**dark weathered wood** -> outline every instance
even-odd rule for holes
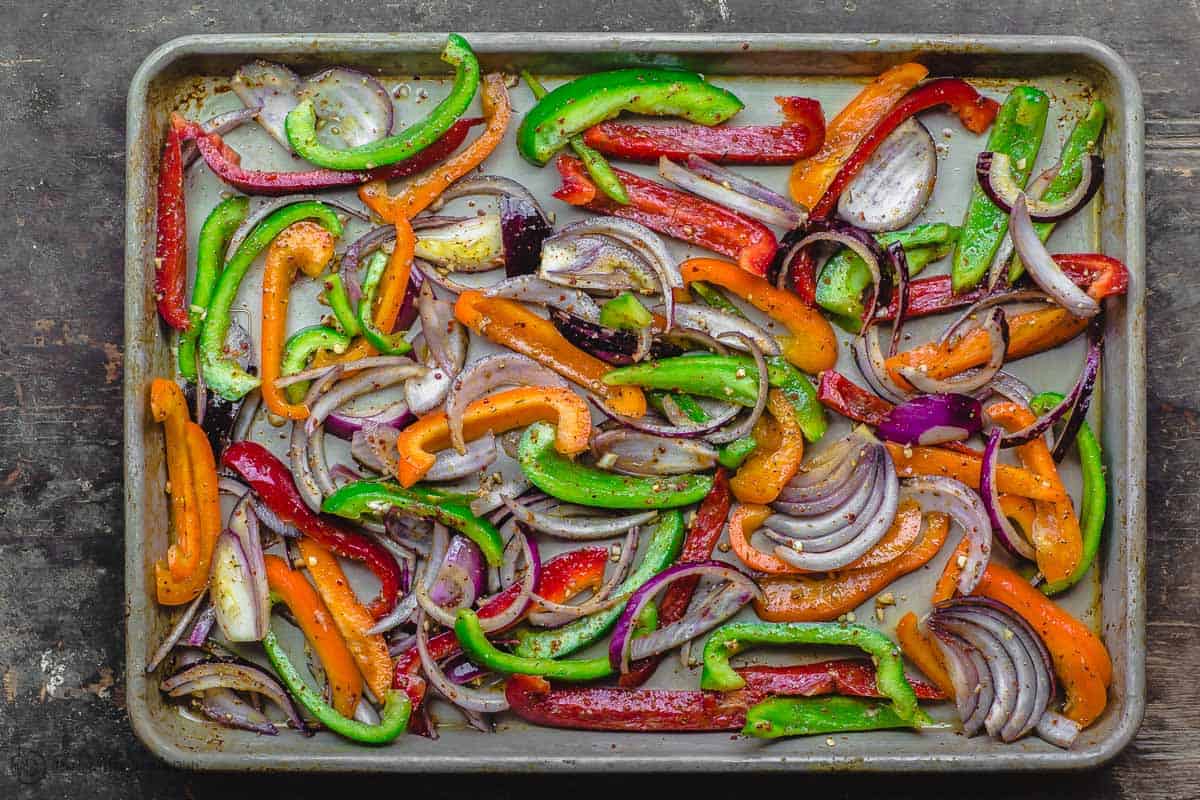
[[[647,30],[972,32],[1085,34],[1107,42],[1134,64],[1145,91],[1148,119],[1150,548],[1149,569],[1149,710],[1138,739],[1111,767],[1087,775],[900,778],[840,777],[755,779],[751,788],[714,777],[682,788],[735,792],[801,792],[814,796],[945,796],[962,790],[982,797],[1195,798],[1200,782],[1196,677],[1200,672],[1200,547],[1195,512],[1200,503],[1200,418],[1194,380],[1200,294],[1194,278],[1200,216],[1193,198],[1200,161],[1200,3],[1195,0],[1027,0],[981,3],[844,0],[636,0],[532,2],[525,0],[407,0],[385,4],[307,0],[267,3],[72,2],[4,4],[0,30],[0,240],[7,244],[0,272],[4,309],[0,319],[0,732],[0,798],[262,797],[279,792],[330,791],[504,797],[544,791],[549,782],[487,776],[452,780],[267,778],[187,775],[162,766],[135,741],[123,711],[122,674],[120,414],[124,104],[126,87],[138,63],[154,46],[177,35],[200,32],[446,30]],[[608,775],[587,781],[597,791],[627,790],[628,780]]]

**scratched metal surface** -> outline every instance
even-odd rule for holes
[[[1063,4],[1032,0],[978,4],[933,0],[919,9],[897,2],[649,0],[605,4],[498,2],[398,2],[388,7],[310,0],[288,2],[286,27],[278,3],[252,7],[223,0],[169,8],[155,2],[11,4],[0,32],[1,156],[7,213],[0,218],[8,255],[0,268],[7,304],[0,321],[0,472],[0,611],[9,623],[0,627],[0,797],[88,797],[102,798],[257,797],[265,793],[430,792],[447,797],[508,796],[543,790],[544,782],[498,775],[421,778],[318,776],[225,776],[181,772],[155,759],[134,739],[124,707],[120,448],[122,275],[121,270],[124,101],[130,77],[143,56],[164,40],[184,33],[409,28],[539,29],[844,32],[848,31],[1092,34],[1128,58],[1145,87],[1147,115],[1148,373],[1149,534],[1147,612],[1148,703],[1146,720],[1132,745],[1109,767],[1071,776],[1000,774],[979,782],[966,776],[806,776],[804,789],[834,798],[881,792],[904,798],[969,790],[981,797],[1175,798],[1193,796],[1200,781],[1200,756],[1191,734],[1200,724],[1194,690],[1200,652],[1194,633],[1200,605],[1193,578],[1200,563],[1194,512],[1200,497],[1193,475],[1200,464],[1192,359],[1198,296],[1186,268],[1199,243],[1193,185],[1200,158],[1199,18],[1195,2],[1082,0]],[[671,777],[670,791],[746,791],[741,777]],[[628,778],[599,774],[571,783],[571,791],[597,795],[628,789]],[[756,778],[754,791],[794,790],[794,779],[783,775]]]

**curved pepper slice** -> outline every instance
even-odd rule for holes
[[[751,434],[759,446],[743,463],[730,482],[733,494],[742,503],[771,503],[799,469],[804,454],[804,437],[788,400],[780,390],[770,389],[766,408],[770,416],[760,417]]]
[[[198,375],[196,364],[196,345],[204,323],[204,313],[209,303],[224,262],[226,248],[231,237],[247,216],[249,207],[249,198],[236,196],[224,200],[216,206],[203,223],[198,239],[195,275],[189,309],[190,327],[181,334],[178,347],[178,363],[181,376],[190,381],[195,381]]]
[[[600,508],[621,509],[650,509],[673,508],[698,502],[712,489],[712,480],[708,475],[689,474],[673,476],[649,477],[623,475],[576,463],[554,451],[554,443],[558,436],[555,427],[547,423],[537,422],[527,428],[520,441],[518,457],[522,471],[531,482],[543,491],[563,501]]]
[[[742,734],[757,738],[770,739],[787,737],[917,727],[924,727],[927,722],[906,720],[890,705],[876,703],[856,698],[834,696],[825,698],[769,698],[749,708]]]
[[[778,289],[767,280],[753,275],[735,265],[716,259],[699,258],[686,260],[679,269],[685,285],[697,281],[719,285],[750,303],[788,330],[788,336],[778,336],[785,357],[798,368],[813,374],[832,368],[837,360],[837,341],[830,323],[816,309],[804,304],[795,293]]]
[[[170,327],[181,331],[189,329],[191,323],[186,303],[186,284],[187,274],[186,241],[187,232],[186,205],[184,195],[182,146],[186,124],[179,115],[172,115],[160,163],[157,186],[155,273],[155,295],[159,314]]]
[[[284,344],[281,366],[281,376],[286,377],[304,371],[313,356],[322,350],[337,354],[344,353],[352,343],[350,337],[332,328],[321,325],[313,325],[302,329],[291,335]],[[288,402],[295,404],[302,403],[310,385],[310,380],[297,383],[289,384],[284,390]]]
[[[614,671],[607,657],[572,660],[557,660],[551,657],[527,657],[501,651],[489,642],[474,611],[465,608],[458,611],[454,628],[455,634],[465,654],[476,665],[489,670],[506,674],[523,674],[554,678],[574,682],[594,680],[607,677]]]
[[[904,655],[949,698],[954,698],[953,684],[942,661],[940,653],[930,639],[919,628],[916,615],[910,610],[898,621],[896,628],[896,636]]]
[[[542,166],[575,135],[624,111],[647,115],[678,116],[693,122],[711,126],[724,122],[743,108],[742,102],[730,92],[706,82],[700,75],[689,71],[650,68],[632,68],[588,74],[558,87],[541,99],[525,116],[517,134],[517,146],[520,153],[535,165]]]
[[[393,260],[396,251],[393,249],[393,259],[380,252],[376,252],[368,261],[366,273],[362,282],[362,295],[357,309],[356,318],[357,326],[375,351],[387,355],[400,355],[410,352],[413,346],[405,339],[406,330],[387,334],[375,325],[373,315],[378,286],[389,267],[389,261]],[[408,265],[406,271],[408,279],[411,279],[411,256],[405,260]],[[398,250],[400,246],[411,247],[408,243],[396,246]]]
[[[173,381],[160,378],[152,380],[150,390],[150,410],[154,419],[163,424],[166,447],[171,515],[175,530],[175,542],[169,546],[165,564],[171,576],[177,580],[192,575],[198,562],[200,551],[200,528],[199,507],[188,444],[187,426],[190,421],[187,403],[181,390]]]
[[[156,564],[156,588],[159,601],[165,605],[174,605],[190,601],[202,592],[207,585],[214,548],[223,526],[223,518],[220,507],[217,470],[213,452],[206,433],[200,426],[188,421],[185,426],[185,437],[197,508],[199,529],[199,550],[194,569],[179,578],[172,574],[170,566],[163,568],[161,564]]]
[[[322,145],[317,136],[317,117],[314,102],[310,99],[303,100],[288,113],[285,123],[287,138],[295,152],[310,163],[336,170],[365,170],[397,162],[410,157],[431,145],[441,137],[467,109],[480,83],[480,67],[477,59],[466,40],[461,35],[450,33],[441,54],[441,59],[455,67],[455,77],[450,92],[425,119],[412,125],[398,134],[352,148],[336,149]]]
[[[887,70],[860,91],[827,125],[825,140],[821,150],[811,158],[796,162],[789,177],[789,189],[792,199],[809,209],[814,208],[837,174],[865,136],[889,113],[894,106],[928,74],[928,69],[917,63],[905,63]]]
[[[642,417],[646,410],[646,400],[640,389],[626,386],[613,387],[605,383],[603,377],[612,370],[610,366],[569,343],[551,322],[535,314],[516,302],[500,298],[488,298],[476,291],[463,291],[455,305],[455,317],[463,324],[479,335],[533,359],[572,382],[601,396],[613,411],[626,416]]]
[[[300,572],[291,569],[283,559],[273,555],[268,555],[264,558],[269,589],[273,601],[285,603],[324,668],[330,688],[334,707],[342,717],[352,717],[361,697],[362,679],[354,659],[341,634],[333,623],[332,616],[320,597]]]
[[[568,456],[587,451],[592,427],[590,412],[584,400],[568,389],[561,387],[533,386],[512,389],[488,395],[470,403],[463,414],[464,440],[471,441],[490,432],[498,434],[540,421],[555,421],[556,427],[555,449]],[[399,454],[399,481],[407,488],[419,481],[433,465],[436,459],[435,453],[451,446],[448,418],[444,411],[437,411],[425,415],[401,431],[397,439]]]
[[[982,456],[965,448],[952,450],[944,447],[918,446],[907,447],[894,443],[886,443],[901,478],[917,475],[926,475],[934,477],[952,477],[975,489],[979,489],[982,467]],[[997,464],[997,485],[1000,492],[1028,498],[1037,501],[1058,501],[1061,496],[1061,489],[1048,480],[1025,469],[1006,464]]]

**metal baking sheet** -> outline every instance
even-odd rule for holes
[[[440,741],[408,736],[383,749],[364,748],[325,734],[308,740],[287,732],[272,738],[221,729],[189,717],[164,702],[144,665],[174,616],[153,601],[152,565],[166,549],[168,518],[161,433],[146,413],[146,386],[153,377],[174,374],[169,340],[156,318],[153,297],[153,208],[157,161],[169,112],[179,109],[196,118],[238,106],[227,79],[240,63],[257,56],[289,63],[302,72],[333,64],[348,64],[378,74],[388,87],[410,86],[397,103],[402,121],[418,118],[447,91],[446,71],[437,59],[444,33],[185,37],[165,44],[146,59],[133,80],[128,99],[125,424],[126,570],[128,709],[137,735],[159,757],[182,767],[225,770],[416,771],[662,771],[855,770],[859,771],[1038,770],[1092,767],[1109,759],[1132,739],[1144,710],[1145,391],[1144,368],[1143,112],[1139,87],[1128,65],[1109,49],[1091,40],[1067,37],[643,34],[466,34],[487,70],[532,69],[553,84],[580,72],[638,64],[677,65],[700,70],[748,101],[740,123],[775,121],[774,95],[791,94],[820,98],[828,112],[839,108],[864,82],[893,64],[915,59],[929,66],[933,75],[964,76],[998,99],[1019,82],[1033,82],[1051,94],[1051,114],[1039,169],[1056,154],[1072,120],[1093,96],[1105,100],[1111,112],[1103,146],[1107,169],[1101,199],[1054,234],[1054,251],[1099,250],[1124,260],[1132,274],[1127,298],[1110,302],[1103,382],[1091,416],[1105,450],[1112,496],[1099,567],[1067,597],[1066,605],[1101,634],[1115,661],[1109,709],[1069,752],[1031,738],[1010,746],[951,733],[867,733],[788,740],[767,743],[716,734],[647,734],[580,732],[535,727],[502,715],[496,736],[458,726],[453,711],[444,711]],[[982,140],[965,132],[948,115],[935,112],[922,116],[939,145],[939,181],[921,221],[959,222]],[[1036,387],[1065,390],[1078,372],[1082,342],[1014,364],[1014,371]],[[547,197],[558,182],[553,169],[536,170],[518,158],[510,140],[488,161],[485,169],[521,179],[565,222],[577,212]],[[924,610],[930,587],[951,548],[946,546],[938,559],[890,587],[899,600],[881,626],[888,630],[906,609]],[[207,210],[225,188],[200,165],[188,175],[190,245]],[[247,128],[228,138],[255,168],[285,168],[288,158],[259,131]],[[668,658],[651,685],[695,688],[699,674]],[[261,278],[259,267],[246,280],[238,302],[254,321]],[[292,296],[297,317],[311,318],[316,289],[299,283]],[[262,422],[254,436],[282,451],[280,431]],[[511,90],[518,114],[533,103],[524,86]],[[754,176],[782,186],[783,168],[763,168]],[[920,342],[937,323],[927,321],[908,330]],[[1068,488],[1078,492],[1078,471],[1067,470]],[[875,622],[869,601],[857,615]],[[946,270],[946,261],[928,267],[927,275]],[[691,252],[671,243],[680,258]]]

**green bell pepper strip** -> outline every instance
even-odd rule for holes
[[[367,170],[390,164],[409,158],[433,144],[464,114],[475,95],[480,83],[480,65],[468,42],[461,35],[450,33],[441,54],[441,59],[455,67],[455,77],[450,92],[426,118],[410,126],[398,134],[355,147],[344,149],[334,149],[321,144],[317,136],[317,117],[314,102],[310,98],[301,102],[286,116],[285,129],[288,140],[294,151],[308,162],[324,168],[346,171]]]
[[[1068,196],[1078,185],[1082,177],[1082,161],[1097,151],[1106,120],[1106,106],[1101,100],[1095,100],[1084,117],[1076,122],[1064,145],[1059,160],[1061,168],[1040,199],[1047,202],[1058,201]],[[1009,283],[1015,282],[1024,273],[1024,266],[1019,256],[1015,254],[1009,270]],[[1043,222],[1033,224],[1042,242],[1047,240],[1057,223]]]
[[[570,145],[599,189],[612,200],[623,205],[628,205],[630,201],[622,183],[614,170],[602,154],[585,143],[582,135],[577,134],[569,139]],[[521,76],[529,87],[535,98],[540,101],[548,92],[545,88],[528,70],[522,70]]]
[[[342,716],[305,682],[286,654],[273,631],[268,631],[261,642],[272,665],[291,695],[314,717],[326,728],[351,741],[371,745],[383,745],[393,741],[406,731],[412,709],[410,700],[403,690],[392,689],[388,694],[378,725],[370,725]]]
[[[647,402],[661,415],[667,416],[664,403],[665,398],[670,397],[678,408],[682,412],[693,422],[700,423],[707,422],[711,417],[703,407],[690,395],[678,392],[669,392],[657,390],[652,390],[646,393]]]
[[[613,385],[635,385],[650,389],[673,390],[717,399],[753,408],[757,399],[758,379],[754,360],[744,356],[690,355],[667,358],[614,369],[603,375],[604,382]],[[824,435],[828,425],[824,410],[818,399],[816,390],[811,381],[782,357],[768,357],[768,383],[785,394],[793,405],[798,423],[809,443],[817,441]]]
[[[1107,491],[1103,459],[1101,448],[1086,420],[1081,426],[1076,436],[1076,444],[1079,454],[1083,481],[1080,520],[1083,543],[1082,555],[1076,568],[1070,575],[1060,581],[1043,583],[1040,588],[1043,593],[1050,596],[1060,593],[1070,588],[1080,581],[1092,566],[1098,553],[1106,515]],[[1035,414],[1042,415],[1062,401],[1063,395],[1052,392],[1043,392],[1033,398],[1030,405]]]
[[[748,736],[769,739],[798,736],[917,727],[923,727],[920,723],[904,719],[891,705],[868,700],[834,695],[828,697],[796,698],[788,697],[770,698],[751,707],[747,712],[745,725],[741,733]]]
[[[898,646],[878,630],[859,625],[828,622],[824,623],[735,623],[722,626],[710,635],[704,647],[701,689],[731,691],[743,688],[746,680],[730,665],[730,659],[753,644],[778,645],[801,644],[854,646],[871,655],[876,667],[876,684],[879,692],[892,701],[896,712],[902,719],[909,721],[916,719],[919,713],[916,694],[906,678]]]
[[[517,134],[517,146],[520,153],[535,165],[542,166],[575,135],[624,111],[647,115],[678,116],[693,122],[710,126],[723,123],[743,108],[743,103],[732,93],[708,83],[698,74],[680,70],[649,68],[631,68],[590,74],[557,87],[542,98],[525,116]]]
[[[322,203],[314,201],[302,201],[278,209],[257,224],[228,261],[218,280],[206,312],[204,325],[199,342],[199,352],[205,380],[209,387],[228,400],[238,400],[259,385],[259,379],[243,370],[223,352],[230,323],[230,314],[242,281],[254,261],[280,233],[293,224],[303,220],[315,220],[336,237],[342,234],[342,224],[333,209]]]
[[[402,355],[411,351],[412,346],[404,337],[406,331],[400,331],[390,334],[383,333],[374,323],[374,303],[379,284],[388,266],[388,255],[381,251],[376,251],[367,262],[367,271],[362,283],[362,294],[357,310],[357,323],[367,341],[382,355]]]
[[[722,445],[718,451],[718,463],[731,470],[736,470],[757,448],[757,442],[752,436],[748,435]]]
[[[1023,187],[1028,179],[1038,155],[1045,129],[1048,109],[1048,96],[1038,88],[1019,86],[1014,88],[996,116],[985,150],[1006,154],[1011,160],[1014,180]],[[976,181],[973,185],[971,196],[953,258],[951,270],[953,292],[960,293],[971,290],[983,279],[1008,228],[1008,215],[989,199]]]
[[[352,342],[351,337],[329,327],[320,325],[314,325],[302,329],[291,335],[286,341],[281,364],[281,376],[286,377],[303,371],[312,357],[319,350],[328,350],[336,354],[342,354],[349,348]],[[299,383],[291,384],[284,388],[289,403],[298,404],[303,402],[311,382],[306,381]]]
[[[557,659],[579,651],[605,636],[615,625],[626,607],[623,602],[613,607],[584,617],[556,629],[517,630],[518,645],[512,650],[516,655],[531,658]],[[673,563],[681,550],[685,534],[685,527],[682,514],[676,510],[662,515],[654,529],[638,567],[616,588],[615,595],[627,598],[646,582]]]
[[[688,286],[688,290],[699,297],[711,307],[739,317],[746,318],[742,310],[736,305],[722,292],[703,281],[692,281]]]
[[[249,207],[249,198],[242,196],[235,196],[226,199],[217,205],[203,223],[198,240],[196,270],[189,309],[190,327],[181,333],[178,349],[178,364],[180,375],[189,381],[197,381],[196,345],[205,321],[205,313],[221,271],[227,246],[234,233],[246,218]]]
[[[439,499],[427,492],[413,491],[385,481],[358,481],[344,485],[323,500],[321,511],[352,520],[359,520],[366,514],[382,514],[394,507],[408,514],[432,519],[461,532],[479,546],[490,566],[498,566],[503,560],[504,541],[497,529],[488,520],[475,516],[465,504],[448,499]]]
[[[621,475],[574,462],[554,450],[555,428],[552,424],[541,422],[529,426],[521,438],[518,450],[518,461],[525,476],[541,490],[565,502],[610,509],[656,509],[673,508],[699,502],[712,488],[712,476],[692,474],[674,476],[646,477]]]
[[[634,295],[629,292],[625,292],[603,303],[600,310],[599,321],[601,325],[621,330],[633,331],[645,329],[652,324],[653,318],[650,313]]]
[[[574,682],[580,682],[600,679],[611,676],[614,671],[607,657],[573,660],[558,660],[548,657],[532,657],[516,655],[499,650],[487,638],[481,627],[477,614],[471,609],[460,609],[457,615],[454,628],[455,634],[464,653],[471,662],[484,669],[505,674],[523,674]]]
[[[816,283],[816,303],[834,315],[834,321],[842,328],[852,333],[859,333],[864,312],[863,294],[871,282],[871,276],[866,264],[856,253],[844,247],[826,262]],[[959,228],[945,223],[920,224],[908,230],[878,234],[875,238],[883,248],[898,241],[905,251],[910,276],[916,276],[929,264],[949,254],[958,238]]]
[[[335,273],[328,276],[325,280],[326,289],[325,297],[338,325],[345,334],[351,337],[358,336],[362,331],[359,319],[351,305],[340,274]]]

